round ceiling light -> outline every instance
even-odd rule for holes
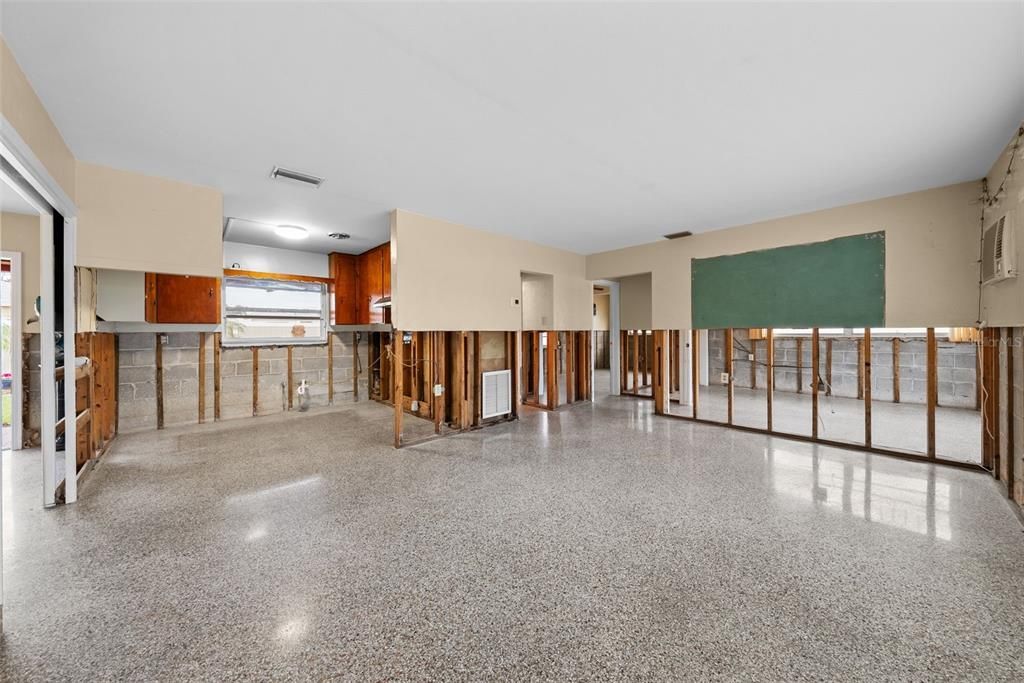
[[[308,238],[308,231],[303,227],[292,225],[281,225],[276,227],[274,231],[276,235],[282,238],[292,240],[300,240]]]
[[[347,233],[336,232],[328,233],[328,237],[334,239],[338,240],[342,240],[349,239],[351,236]]]

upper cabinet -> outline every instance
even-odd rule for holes
[[[390,278],[390,241],[356,256],[341,254],[330,254],[331,274],[334,281],[335,324],[358,324],[358,325],[390,322],[389,307],[382,305],[382,299],[389,298],[391,293]]]
[[[211,277],[147,273],[145,279],[146,294],[145,317],[146,321],[152,323],[174,323],[217,324],[221,323],[220,290],[220,278]]]

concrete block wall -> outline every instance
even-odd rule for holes
[[[156,392],[155,333],[150,333],[119,334],[119,419],[121,433],[156,429]],[[168,333],[162,351],[165,426],[197,423],[199,418],[199,333]],[[249,347],[224,347],[221,353],[221,420],[253,417],[253,350]],[[260,347],[257,354],[258,415],[277,414],[287,409],[288,351],[286,347]],[[292,371],[295,390],[293,409],[299,409],[298,387],[304,379],[308,382],[311,407],[328,405],[328,345],[292,347]],[[335,402],[352,400],[353,355],[352,332],[332,334]],[[205,420],[214,420],[214,335],[207,333],[205,355]],[[360,345],[360,397],[365,400],[367,396],[366,379],[368,335],[364,332]]]
[[[977,376],[976,348],[973,344],[938,341],[937,365],[939,406],[974,408]],[[927,350],[924,338],[901,338],[899,383],[901,403],[925,403],[927,386]],[[856,397],[858,393],[858,339],[832,337],[832,395],[843,397]],[[893,350],[891,337],[872,337],[871,349],[872,396],[874,400],[892,401],[893,396]],[[793,337],[780,337],[775,339],[775,386],[777,391],[797,391],[797,340]],[[746,360],[751,343],[746,329],[734,332],[734,382],[737,387],[750,387],[750,362]],[[710,330],[708,334],[709,378],[712,384],[717,384],[725,366],[724,330]],[[756,382],[759,388],[767,385],[767,346],[764,340],[755,341]],[[803,391],[810,392],[812,356],[810,337],[802,339]],[[820,375],[824,380],[826,357],[823,337],[820,354]]]

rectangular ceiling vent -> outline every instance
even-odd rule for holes
[[[1014,233],[1011,214],[1006,214],[989,225],[983,233],[982,250],[982,282],[986,285],[1010,278],[1016,277],[1015,260],[1016,255],[1015,250]]]
[[[664,235],[664,238],[671,240],[692,236],[692,231],[682,231],[680,232],[672,233]]]
[[[275,166],[270,175],[272,179],[283,180],[303,185],[308,187],[319,188],[324,181],[324,178],[284,168],[279,166]]]
[[[511,410],[511,372],[507,370],[487,372],[482,373],[482,404],[481,417],[485,419],[509,414]]]

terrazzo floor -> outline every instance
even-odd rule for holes
[[[38,453],[4,452],[5,636],[0,647],[0,680],[563,680],[577,679],[799,680],[1024,680],[1024,532],[1013,512],[985,474],[795,442],[653,416],[651,401],[607,397],[552,413],[536,411],[515,422],[395,451],[390,446],[392,412],[368,401],[332,412],[268,417],[121,437],[85,483],[77,505],[40,510]]]

